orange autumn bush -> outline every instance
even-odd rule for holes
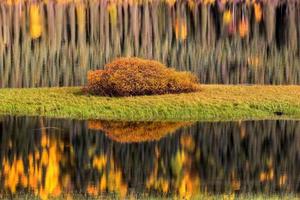
[[[126,96],[149,95],[155,95],[177,93],[183,93],[194,92],[200,89],[198,84],[197,77],[188,72],[178,72],[171,68],[168,68],[161,63],[156,61],[137,58],[119,58],[105,65],[104,70],[97,70],[88,72],[88,84],[84,90],[88,93],[95,95],[106,96]]]

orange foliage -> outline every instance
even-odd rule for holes
[[[176,21],[175,19],[175,24],[174,26],[176,39],[185,40],[187,37],[187,26],[186,21],[177,19]]]
[[[124,143],[129,142],[142,142],[147,141],[158,140],[170,133],[174,132],[180,127],[190,124],[187,122],[120,122],[95,120],[91,120],[88,124],[89,129],[100,130],[104,131],[107,135],[107,136],[113,140]]]
[[[167,4],[171,7],[175,5],[174,4],[176,3],[176,0],[166,0]]]
[[[281,187],[285,185],[287,181],[287,176],[288,175],[284,174],[280,176],[279,181],[279,186]]]
[[[269,171],[263,172],[260,173],[260,177],[259,178],[261,182],[264,182],[273,180],[274,176],[274,170],[272,167]]]
[[[246,18],[242,18],[241,22],[239,24],[239,33],[241,38],[242,38],[246,37],[249,31],[249,24],[247,19]]]
[[[262,9],[260,4],[258,3],[254,3],[254,10],[255,18],[257,22],[260,22],[262,18]]]
[[[253,67],[258,68],[256,67],[261,67],[263,63],[262,57],[261,59],[259,56],[250,56],[249,58],[248,56],[247,63],[247,64]]]
[[[203,0],[203,2],[205,5],[214,4],[215,2],[215,0]]]
[[[85,91],[91,94],[105,96],[126,96],[149,95],[155,95],[171,93],[185,93],[198,91],[199,87],[197,77],[188,72],[177,72],[173,69],[167,67],[161,63],[156,61],[137,58],[119,58],[106,65],[104,70],[100,70],[90,71],[88,74],[88,84]]]

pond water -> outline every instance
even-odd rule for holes
[[[285,194],[300,195],[300,121],[268,121],[206,122],[191,123],[187,122],[131,122],[87,121],[52,119],[36,117],[17,117],[7,116],[0,118],[0,159],[2,164],[0,168],[0,197],[14,197],[20,195],[30,195],[45,198],[53,196],[70,196],[77,194],[94,197],[100,195],[113,195],[119,197],[129,197],[133,195],[140,197],[150,196],[171,197],[196,197],[202,194],[220,195],[225,193],[244,194]]]

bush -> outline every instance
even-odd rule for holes
[[[85,90],[89,93],[94,95],[109,96],[126,96],[149,95],[155,95],[173,93],[183,93],[194,92],[199,89],[197,78],[189,72],[178,72],[173,69],[167,67],[159,62],[151,60],[147,60],[138,58],[118,58],[105,66],[104,70],[97,70],[88,72],[88,84]]]

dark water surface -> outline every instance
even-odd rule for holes
[[[121,197],[129,196],[133,193],[146,196],[193,197],[204,193],[213,194],[233,193],[240,194],[292,194],[299,195],[300,191],[300,121],[267,121],[223,122],[174,123],[160,122],[126,122],[86,121],[51,119],[32,117],[0,117],[0,159],[2,164],[0,168],[0,197],[21,194],[35,195],[42,198],[72,194],[81,194],[92,196],[111,194]]]

